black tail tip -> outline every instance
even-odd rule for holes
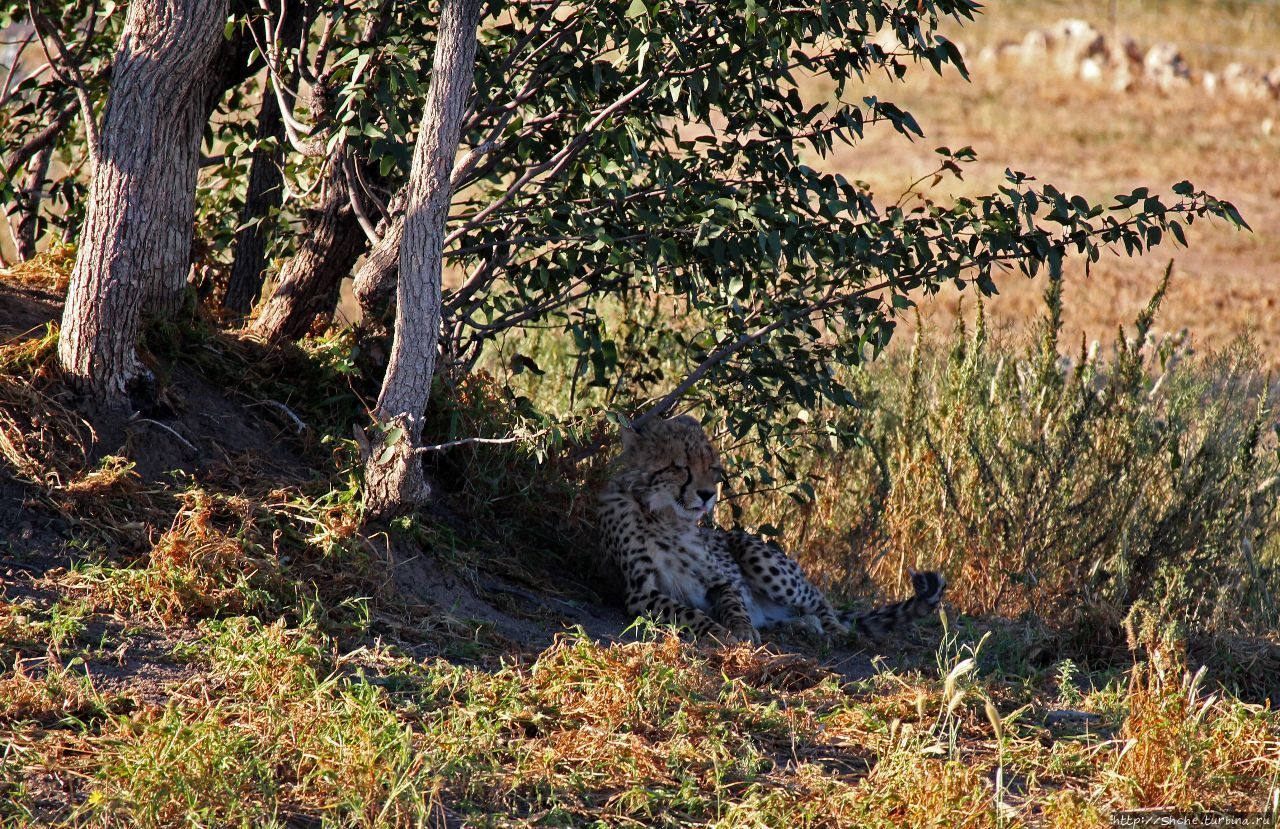
[[[917,572],[911,569],[910,574],[916,598],[924,599],[933,603],[940,601],[946,587],[946,580],[940,572],[934,571]]]

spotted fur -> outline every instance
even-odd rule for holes
[[[779,549],[748,533],[699,526],[700,519],[714,508],[722,473],[717,452],[694,417],[685,416],[650,423],[641,430],[623,429],[619,469],[600,495],[599,520],[604,546],[623,574],[628,611],[690,629],[698,637],[710,637],[724,642],[759,641],[758,630],[779,624],[799,624],[826,635],[847,633],[851,626],[864,634],[879,636],[936,610],[945,589],[945,580],[938,572],[912,573],[914,597],[858,616],[838,614],[824,595],[808,581],[798,564]]]

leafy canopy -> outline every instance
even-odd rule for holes
[[[943,20],[971,21],[981,8],[974,0],[586,0],[491,3],[481,29],[474,102],[467,116],[464,145],[484,150],[455,193],[446,255],[459,274],[445,294],[444,373],[456,378],[499,351],[517,371],[542,372],[537,356],[503,344],[507,332],[554,329],[572,337],[567,399],[515,400],[516,407],[539,419],[549,409],[594,420],[602,412],[627,417],[680,402],[722,414],[734,435],[784,433],[808,410],[855,403],[836,367],[865,360],[886,347],[898,314],[950,281],[990,295],[1004,270],[1058,272],[1071,252],[1095,261],[1106,247],[1141,254],[1205,215],[1245,225],[1234,207],[1182,182],[1166,197],[1141,188],[1104,207],[1011,170],[996,193],[943,205],[927,198],[892,204],[861,183],[810,166],[839,145],[856,145],[871,129],[889,129],[916,140],[925,134],[910,113],[859,90],[873,72],[899,79],[912,69],[966,72],[958,49],[936,31]],[[247,175],[257,101],[271,82],[293,97],[301,73],[310,82],[292,115],[329,150],[343,143],[359,160],[357,197],[376,220],[405,180],[430,69],[437,8],[427,4],[364,1],[336,5],[302,4],[296,42],[271,41],[282,28],[278,7],[236,6],[226,37],[254,40],[254,59],[272,58],[274,82],[262,71],[228,93],[207,134],[198,225],[215,257],[228,258]],[[65,83],[47,74],[22,82],[0,125],[4,147],[29,135],[44,112],[72,103]],[[287,154],[288,195],[271,239],[274,250],[288,250],[295,224],[314,206],[320,158]],[[86,30],[86,3],[57,17],[69,45],[100,68],[122,9],[108,5],[95,12],[108,23]],[[73,165],[54,177],[62,201],[46,218],[76,217],[84,169]],[[973,150],[939,148],[939,175],[959,174]],[[22,19],[26,5],[8,3],[0,13],[4,20]],[[829,100],[807,100],[802,89],[834,88]],[[66,148],[83,139],[72,127],[60,138]],[[100,102],[103,84],[89,86]]]

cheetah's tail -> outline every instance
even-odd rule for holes
[[[935,612],[943,597],[947,582],[941,573],[934,571],[919,572],[910,570],[911,577],[915,593],[911,598],[878,608],[861,615],[851,613],[841,614],[841,621],[865,635],[879,637]]]

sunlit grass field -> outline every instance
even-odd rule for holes
[[[1113,25],[1109,0],[1074,2],[1026,2],[993,0],[974,24],[947,32],[964,46],[972,83],[951,72],[939,78],[926,67],[910,73],[903,84],[873,79],[868,90],[913,112],[927,136],[912,143],[887,130],[869,134],[865,144],[840,150],[814,164],[873,184],[882,197],[893,200],[913,182],[936,168],[933,148],[973,146],[980,160],[966,168],[965,181],[943,180],[941,194],[990,192],[1001,183],[1006,166],[1099,201],[1144,185],[1161,192],[1184,178],[1236,203],[1254,231],[1244,234],[1219,226],[1201,226],[1192,233],[1190,249],[1163,248],[1144,260],[1104,257],[1086,281],[1081,265],[1070,268],[1072,302],[1065,312],[1068,337],[1105,340],[1144,305],[1170,257],[1177,263],[1160,325],[1169,331],[1187,327],[1206,347],[1223,347],[1245,326],[1253,329],[1269,367],[1280,367],[1280,241],[1280,100],[1244,100],[1224,93],[1208,94],[1198,85],[1169,95],[1142,85],[1126,93],[1060,75],[1050,61],[1023,67],[1017,59],[988,64],[977,60],[983,47],[1021,39],[1030,31],[1070,17],[1084,19],[1108,37],[1130,37],[1145,47],[1164,41],[1178,46],[1194,76],[1240,61],[1264,72],[1280,65],[1280,4],[1261,2],[1182,2],[1178,0],[1118,0]],[[986,309],[995,326],[1021,327],[1033,315],[1044,287],[1013,275],[1000,283],[1001,297]],[[921,308],[926,317],[945,327],[954,315],[959,297],[952,291]]]

